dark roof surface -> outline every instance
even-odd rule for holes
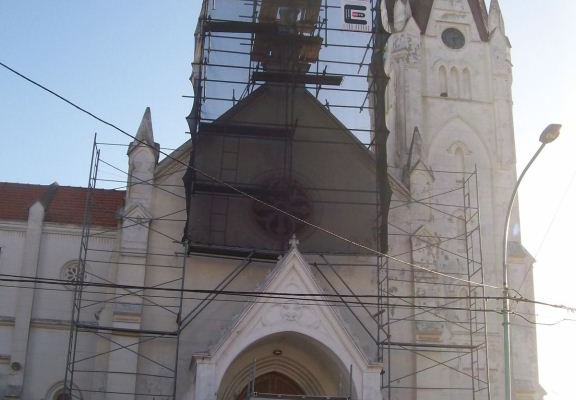
[[[52,185],[40,185],[13,183],[0,182],[0,219],[13,220],[27,220],[29,209],[36,201],[41,201],[47,209],[45,221],[50,222],[82,225],[84,220],[85,203],[88,192],[87,188]],[[123,206],[125,191],[96,189],[94,193],[94,204],[92,208],[92,224],[111,227],[117,225],[116,211]]]
[[[430,16],[434,0],[410,0],[410,4],[413,16],[422,33],[426,31]],[[480,36],[483,41],[488,41],[487,18],[487,11],[483,0],[468,0],[469,5]],[[391,23],[393,23],[394,13],[394,6],[395,0],[386,0],[386,5],[389,18]]]

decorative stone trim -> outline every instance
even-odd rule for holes
[[[86,264],[85,269],[84,277],[81,278],[79,275],[79,260],[71,260],[66,263],[61,267],[60,274],[60,279],[63,281],[71,283],[68,285],[64,284],[67,289],[73,289],[74,285],[72,284],[79,282],[90,282],[90,268]]]

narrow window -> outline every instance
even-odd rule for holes
[[[460,96],[460,92],[459,75],[458,71],[456,67],[452,67],[450,71],[450,85],[449,90],[448,92],[450,97],[459,98]]]
[[[447,71],[445,67],[444,66],[440,66],[439,71],[440,92],[440,97],[446,97],[448,96],[447,77]]]
[[[463,73],[462,85],[463,91],[463,98],[468,99],[472,98],[471,93],[471,76],[470,72],[468,68],[464,68]]]

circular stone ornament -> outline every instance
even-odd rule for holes
[[[294,234],[301,232],[307,226],[303,221],[309,220],[312,212],[312,204],[305,189],[297,181],[274,178],[271,178],[262,183],[263,193],[259,198],[265,203],[273,206],[274,208],[268,206],[260,202],[253,202],[253,212],[256,220],[260,227],[269,234],[276,238],[285,240]],[[286,214],[277,210],[281,210],[297,218],[293,218]]]
[[[448,47],[452,49],[460,49],[464,47],[465,43],[465,37],[463,33],[459,30],[455,28],[446,28],[442,33],[441,37],[444,44]]]
[[[81,276],[79,261],[77,260],[72,260],[63,265],[60,271],[60,279],[64,282],[62,282],[67,288],[72,289],[75,285],[79,283],[88,282],[89,280],[88,266],[86,264],[85,267],[84,276]]]

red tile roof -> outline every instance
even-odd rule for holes
[[[42,201],[47,209],[45,221],[50,222],[82,225],[84,220],[85,203],[88,192],[87,188],[52,185],[37,185],[0,182],[0,219],[15,220],[27,220],[29,209],[36,201]],[[125,191],[96,189],[94,193],[94,201],[92,209],[92,224],[112,227],[117,225],[116,211],[123,206]]]

